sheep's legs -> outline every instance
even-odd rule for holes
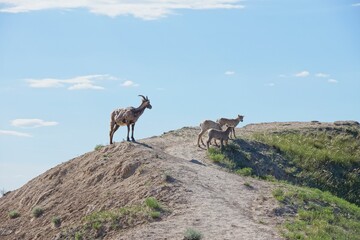
[[[197,143],[199,148],[200,146],[200,140],[201,142],[205,147],[205,145],[202,139],[202,135],[203,135],[205,131],[201,131],[198,135],[198,140]]]
[[[113,143],[112,139],[113,141],[113,136],[116,131],[117,131],[119,127],[120,126],[115,123],[115,122],[111,122],[110,125],[110,134],[109,132],[110,140],[110,144],[111,144]]]
[[[209,149],[210,141],[211,143],[211,139],[210,137],[207,141],[207,149]]]
[[[134,122],[131,126],[132,130],[131,140],[134,142],[135,142],[134,135],[133,137],[134,133],[134,128],[135,124]]]
[[[135,124],[128,124],[127,125],[127,141],[130,141],[129,135],[130,131],[130,125],[131,125],[131,133],[132,131],[131,136],[131,141],[135,142],[134,135],[134,128]]]

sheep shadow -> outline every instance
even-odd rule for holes
[[[190,160],[189,162],[203,166],[206,166],[204,163],[198,160],[194,159]]]

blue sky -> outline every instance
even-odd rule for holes
[[[260,122],[287,121],[313,121],[360,120],[360,0],[291,0],[191,0],[116,1],[94,0],[80,1],[66,0],[60,1],[38,0],[0,0],[0,130],[0,189],[11,190],[18,188],[34,177],[48,169],[91,150],[98,144],[108,144],[109,120],[111,111],[116,108],[139,105],[141,101],[137,94],[148,95],[154,109],[144,111],[135,128],[135,138],[139,139],[156,135],[185,126],[197,126],[202,120],[246,115],[242,125]],[[118,142],[126,138],[126,127],[121,127],[113,138]]]

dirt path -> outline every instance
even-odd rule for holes
[[[271,195],[272,184],[250,178],[241,177],[218,169],[208,162],[205,150],[197,147],[195,142],[197,131],[191,128],[185,128],[176,132],[182,137],[177,137],[170,133],[164,135],[160,138],[144,140],[146,144],[150,143],[154,150],[165,151],[169,156],[166,160],[167,173],[186,186],[185,192],[187,201],[185,205],[173,210],[170,216],[159,222],[154,222],[147,225],[140,226],[130,231],[122,233],[120,239],[183,239],[184,233],[187,228],[195,228],[204,235],[204,239],[282,239],[276,231],[274,218],[272,211],[276,204]]]

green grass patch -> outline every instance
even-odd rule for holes
[[[76,232],[81,232],[84,239],[95,237],[93,236],[105,235],[109,232],[119,230],[125,228],[130,227],[156,219],[160,219],[162,215],[166,214],[166,211],[156,198],[152,197],[147,197],[142,204],[135,205],[116,209],[107,210],[94,212],[88,215],[83,218],[83,226],[76,229]],[[74,233],[69,236],[74,238]]]
[[[293,166],[285,169],[286,173],[295,177],[298,182],[311,187],[315,187],[325,191],[329,191],[336,195],[360,206],[360,141],[359,134],[356,130],[349,131],[345,130],[341,130],[304,132],[280,133],[274,134],[255,134],[254,137],[257,140],[272,146],[287,158]]]
[[[273,196],[281,203],[281,207],[277,210],[280,214],[289,213],[286,215],[290,216],[283,226],[283,234],[286,239],[356,239],[360,239],[360,208],[357,206],[335,196],[328,192],[322,192],[321,190],[302,187],[295,187],[289,186],[283,189],[278,188],[273,191]]]
[[[14,210],[12,211],[10,211],[8,215],[11,219],[14,219],[20,217],[20,213],[18,211]]]
[[[246,167],[247,168],[242,168],[235,171],[236,174],[243,176],[251,176],[253,171],[253,170],[252,168]]]
[[[61,223],[61,218],[58,216],[54,216],[51,221],[54,227],[60,227]]]
[[[44,211],[43,209],[39,207],[36,207],[32,209],[32,215],[36,218],[40,217],[44,212]]]
[[[188,228],[185,232],[184,234],[184,238],[182,239],[187,240],[199,240],[203,238],[203,235],[197,230],[192,228]]]
[[[156,219],[160,218],[161,214],[161,212],[157,211],[151,211],[149,214],[151,218]]]
[[[95,146],[94,149],[95,151],[99,151],[100,150],[105,146],[101,144],[99,144]]]
[[[220,149],[211,147],[211,148],[208,149],[208,157],[215,163],[226,168],[233,170],[236,166],[234,162],[223,154]]]

